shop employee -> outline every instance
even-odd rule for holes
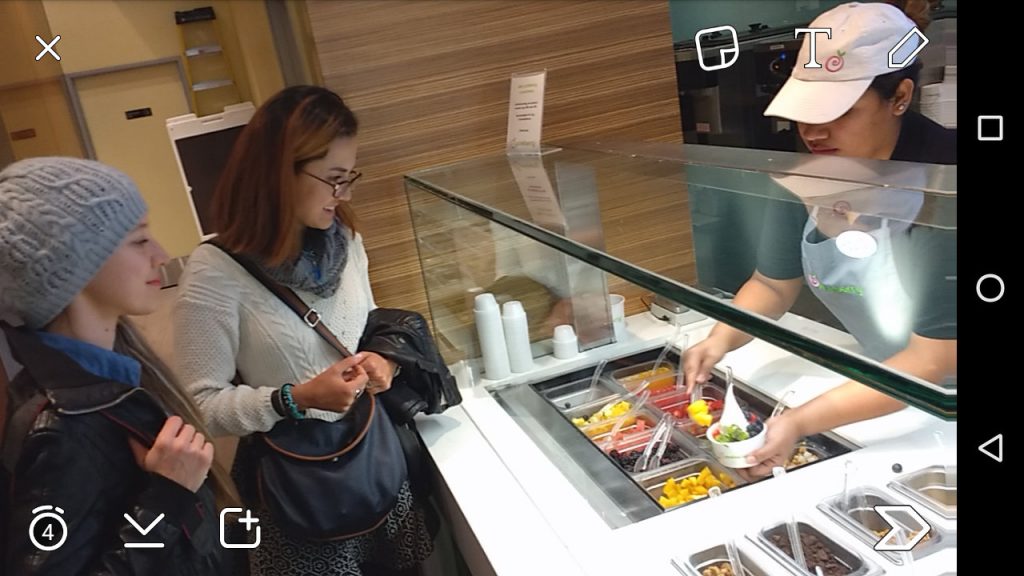
[[[779,319],[794,303],[806,278],[813,292],[863,347],[865,354],[897,370],[935,383],[956,375],[956,232],[913,223],[931,208],[921,192],[895,189],[825,190],[821,181],[785,176],[777,180],[802,201],[777,202],[778,207],[767,214],[757,269],[733,299],[736,306]],[[887,52],[915,27],[925,30],[929,2],[908,0],[901,9],[887,3],[843,4],[819,16],[809,27],[832,29],[832,36],[816,35],[816,53],[821,69],[798,66],[764,114],[796,121],[803,143],[814,154],[941,164],[956,164],[955,133],[908,109],[921,65],[918,61],[896,71],[888,69]],[[850,423],[891,413],[904,407],[895,399],[851,380],[769,422],[766,446],[751,456],[753,475],[761,475],[786,462],[798,438]],[[717,324],[705,341],[688,350],[683,360],[688,389],[710,377],[711,368],[730,352],[753,338],[725,324]],[[810,62],[810,40],[805,37],[797,62]],[[850,247],[839,238],[848,230],[861,241]]]

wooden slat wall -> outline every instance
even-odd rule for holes
[[[426,300],[401,176],[413,170],[504,151],[510,75],[548,69],[544,124],[545,142],[604,137],[640,141],[677,141],[681,139],[668,4],[663,0],[366,0],[354,1],[312,0],[306,3],[324,84],[341,94],[361,118],[359,164],[365,175],[354,200],[371,261],[371,276],[378,305],[426,310]],[[632,298],[628,309],[636,311],[640,302]]]
[[[478,289],[494,293],[500,302],[517,299],[524,304],[529,322],[532,342],[550,338],[553,327],[567,319],[556,313],[555,303],[570,277],[580,282],[582,270],[570,271],[553,250],[426,192],[418,190],[409,196],[420,256],[429,289],[430,310],[441,349],[449,362],[478,355],[472,299]],[[581,185],[593,178],[596,194],[586,196],[586,208],[577,200],[568,202],[575,214],[575,239],[586,243],[601,242],[609,255],[626,258],[640,267],[686,284],[697,279],[690,211],[683,168],[675,163],[630,158],[624,155],[598,154],[566,149],[544,156],[545,169],[550,176],[560,174],[559,168],[589,169],[589,175],[574,186],[571,179],[557,180],[560,193],[590,192]],[[425,180],[443,189],[471,191],[471,198],[507,215],[530,219],[530,206],[524,201],[507,160],[498,155],[455,170],[432,171]],[[629,314],[643,310],[642,297],[650,292],[612,274],[606,274],[608,292],[625,295]],[[580,211],[599,210],[601,238],[596,237],[580,220]],[[578,287],[576,295],[586,302],[586,287]]]

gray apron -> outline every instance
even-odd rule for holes
[[[912,302],[899,280],[894,259],[889,218],[883,219],[880,229],[867,232],[877,243],[877,249],[869,257],[857,258],[847,256],[837,248],[837,238],[828,238],[815,244],[808,241],[817,227],[818,208],[814,207],[804,229],[801,244],[803,268],[806,280],[817,298],[827,307],[862,346],[866,355],[875,360],[885,360],[906,347],[913,328]]]

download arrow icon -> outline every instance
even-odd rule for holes
[[[890,529],[879,540],[873,548],[877,551],[909,552],[926,537],[932,528],[919,513],[911,505],[880,505],[874,507],[875,512],[889,525]],[[923,527],[911,538],[898,539],[894,536],[902,532],[910,532],[906,527],[907,522],[901,522],[895,518],[896,513],[909,515],[914,522]]]

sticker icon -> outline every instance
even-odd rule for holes
[[[59,507],[44,505],[31,510],[34,517],[29,526],[28,533],[31,543],[39,550],[48,552],[59,549],[66,541],[68,527],[63,518],[64,510]]]
[[[247,533],[252,531],[252,525],[260,522],[259,518],[252,515],[251,510],[239,508],[224,508],[220,514],[220,542],[222,547],[226,549],[255,549],[260,545],[261,539],[261,526],[255,526],[255,538],[254,542],[233,543],[228,543],[226,534],[227,524],[227,515],[234,513],[246,513],[243,517],[238,518],[237,522],[245,525],[245,529]]]
[[[695,40],[699,66],[705,71],[713,71],[728,68],[734,64],[738,58],[739,49],[738,36],[736,30],[731,26],[725,25],[716,27],[702,29],[697,32],[695,36]],[[703,49],[701,43],[701,37],[711,35],[720,32],[728,32],[731,37],[731,41],[728,47],[720,47],[718,53],[721,60],[720,64],[705,64]],[[727,54],[732,58],[726,61]]]

